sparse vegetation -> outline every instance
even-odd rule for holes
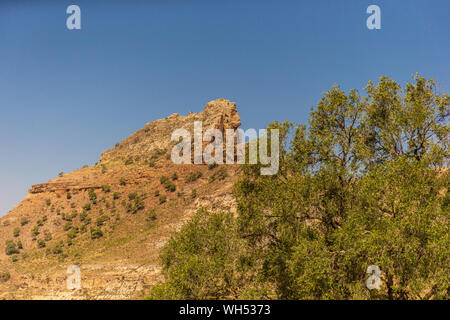
[[[102,233],[101,229],[95,228],[91,228],[90,232],[91,236],[91,239],[98,239],[102,237],[103,235],[103,231]]]
[[[167,200],[167,196],[165,195],[160,195],[159,198],[159,203],[162,204],[166,202]]]
[[[22,217],[20,221],[21,226],[23,226],[27,224],[28,224],[29,221],[28,218],[24,217]]]
[[[186,178],[186,183],[189,183],[197,181],[198,179],[202,177],[202,173],[199,171],[195,171],[197,172],[193,172],[189,174]]]
[[[209,182],[213,182],[216,180],[222,181],[223,180],[228,176],[228,174],[227,170],[225,166],[222,166],[212,174],[209,178]]]
[[[6,243],[5,251],[6,255],[11,255],[19,253],[19,251],[15,243],[11,240],[7,240]]]
[[[37,241],[38,248],[44,248],[46,246],[46,242],[44,240],[40,239]]]
[[[9,272],[5,271],[6,272],[0,272],[0,282],[5,282],[9,281],[11,277]]]

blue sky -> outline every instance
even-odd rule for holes
[[[449,0],[367,1],[360,0],[270,1],[216,1],[172,0],[146,1],[98,1],[90,0],[18,1],[2,0],[0,4],[0,148],[0,216],[7,212],[24,197],[32,184],[44,182],[56,176],[60,171],[68,172],[97,161],[101,153],[151,121],[176,113],[198,112],[212,99],[224,97],[237,103],[244,128],[263,128],[274,120],[306,123],[310,109],[333,84],[340,84],[345,90],[352,88],[362,89],[368,81],[387,75],[403,84],[416,72],[436,79],[443,92],[450,92],[450,4]],[[381,7],[383,29],[373,31],[366,29],[366,8],[373,3]],[[66,27],[66,9],[72,3],[81,7],[82,30],[69,31]]]

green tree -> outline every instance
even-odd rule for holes
[[[363,96],[353,89],[347,93],[335,86],[323,96],[311,113],[308,126],[288,122],[271,124],[268,129],[280,129],[279,171],[273,176],[260,176],[261,164],[243,166],[242,174],[233,190],[238,206],[237,218],[229,217],[225,225],[235,225],[228,229],[216,221],[216,216],[195,218],[165,248],[162,255],[167,281],[154,289],[153,296],[171,298],[222,298],[341,299],[449,299],[448,267],[450,263],[450,235],[448,223],[450,217],[448,189],[450,182],[448,162],[450,95],[438,93],[435,82],[416,75],[404,88],[386,76],[377,83],[369,82]],[[371,265],[378,265],[382,271],[380,291],[366,288],[367,269]],[[249,267],[238,270],[240,282],[228,277],[228,263],[238,266],[242,256]],[[228,241],[239,244],[226,254],[219,249]],[[210,252],[211,245],[224,255],[216,257],[216,251]],[[250,288],[251,294],[235,287]],[[226,237],[215,237],[225,231]],[[221,261],[219,269],[213,261]]]

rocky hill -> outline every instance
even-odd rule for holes
[[[203,131],[213,128],[221,130],[240,127],[241,122],[235,104],[225,99],[208,102],[203,111],[185,116],[174,114],[166,118],[148,123],[144,127],[102,154],[99,163],[90,167],[86,166],[71,173],[65,174],[39,185],[32,186],[26,198],[0,220],[0,299],[134,299],[143,297],[155,282],[161,279],[158,257],[159,251],[173,232],[181,227],[199,207],[205,207],[210,210],[236,210],[231,188],[237,179],[238,167],[234,165],[174,165],[169,156],[175,143],[171,141],[171,134],[175,129],[182,128],[192,132],[194,121],[203,121]],[[71,265],[79,266],[81,271],[81,290],[69,290],[65,284],[68,277],[67,268]]]

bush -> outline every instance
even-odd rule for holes
[[[40,227],[36,226],[31,230],[31,235],[34,241],[36,238],[39,234],[39,228]]]
[[[49,241],[52,240],[52,234],[49,232],[47,232],[44,237],[45,241]]]
[[[196,172],[191,173],[186,177],[186,181],[187,183],[194,182],[200,178],[202,177],[202,173],[200,171],[196,171]]]
[[[154,194],[156,198],[157,197],[160,195],[160,191],[158,190],[156,190]]]
[[[83,207],[84,210],[87,211],[91,210],[91,204],[90,203],[86,203]]]
[[[0,282],[5,282],[9,281],[11,277],[9,272],[1,272],[0,275]]]
[[[69,191],[66,195],[66,197],[69,201],[72,197],[72,196],[70,192]]]
[[[89,194],[88,192],[90,200],[95,204],[96,202],[97,196],[93,188],[90,188],[89,190]]]
[[[168,180],[169,182],[169,178],[166,176],[161,176],[160,178],[160,182],[162,185],[166,183]]]
[[[135,199],[137,197],[137,193],[133,192],[135,193],[130,193],[128,196],[128,197],[130,201]]]
[[[126,184],[126,180],[123,178],[121,178],[119,182],[120,186],[125,186]]]
[[[110,220],[110,219],[107,215],[103,215],[99,217],[96,221],[96,225],[99,227],[104,225],[105,223],[106,222]]]
[[[46,199],[46,205],[49,206],[51,205],[51,200],[50,199]]]
[[[7,240],[6,243],[5,251],[6,255],[10,255],[19,253],[19,252],[18,248],[17,248],[15,243],[11,240]]]
[[[211,170],[217,167],[218,165],[215,161],[214,163],[208,164],[208,169]]]
[[[24,217],[22,217],[20,221],[21,226],[23,226],[27,224],[28,224],[29,221],[28,218]]]
[[[164,184],[166,191],[173,192],[176,190],[176,186],[175,185],[172,181],[168,180],[164,183]]]
[[[83,211],[80,215],[80,221],[85,221],[88,215],[88,212],[87,211]]]
[[[209,213],[200,209],[195,215],[179,232],[175,233],[162,250],[160,255],[165,281],[152,287],[150,297],[152,299],[228,299],[247,289],[246,278],[242,276],[242,264],[239,260],[242,242],[237,236],[237,230],[236,221],[231,213]],[[222,281],[224,276],[228,281]]]
[[[109,193],[111,191],[111,187],[108,185],[103,185],[102,187],[102,191],[106,193]]]
[[[128,157],[126,161],[125,159],[125,165],[131,165],[133,163],[133,159],[130,155],[129,159]]]
[[[193,199],[197,197],[197,193],[196,189],[193,189],[191,194],[191,198],[193,198]]]
[[[63,230],[66,231],[70,230],[72,227],[72,222],[68,221],[70,222],[68,222],[64,225]]]
[[[18,237],[20,234],[20,229],[21,228],[18,227],[14,228],[13,233],[14,238],[15,237]]]
[[[120,198],[120,193],[118,192],[114,192],[113,197],[114,200],[116,200]]]
[[[78,233],[78,229],[72,228],[74,229],[72,229],[68,232],[67,233],[67,238],[71,240],[75,238],[76,237]]]
[[[48,248],[47,252],[55,255],[58,255],[63,253],[62,243],[60,243],[50,248]]]
[[[145,205],[141,197],[142,196],[135,195],[129,203],[127,203],[126,208],[127,206],[127,211],[133,214],[137,213],[140,210],[144,209]]]
[[[95,228],[91,228],[90,232],[91,234],[91,239],[97,239],[102,237],[103,236],[103,232],[99,229]]]
[[[167,201],[167,197],[164,195],[160,195],[159,198],[159,203],[162,204],[166,202]]]
[[[216,180],[217,179],[220,181],[224,180],[228,175],[226,168],[223,166],[221,167],[209,177],[209,182],[212,182]]]
[[[178,180],[178,176],[177,173],[173,173],[172,177],[172,181],[174,181]]]
[[[45,241],[41,239],[39,239],[37,243],[38,244],[38,248],[44,248],[46,245]]]
[[[16,254],[15,254],[11,256],[11,260],[13,263],[18,261],[19,260],[19,256]]]
[[[146,220],[148,221],[152,221],[156,220],[157,216],[156,211],[155,209],[152,209],[148,211],[146,215]]]
[[[23,246],[20,240],[18,240],[17,243],[17,248],[19,249],[23,249]]]

